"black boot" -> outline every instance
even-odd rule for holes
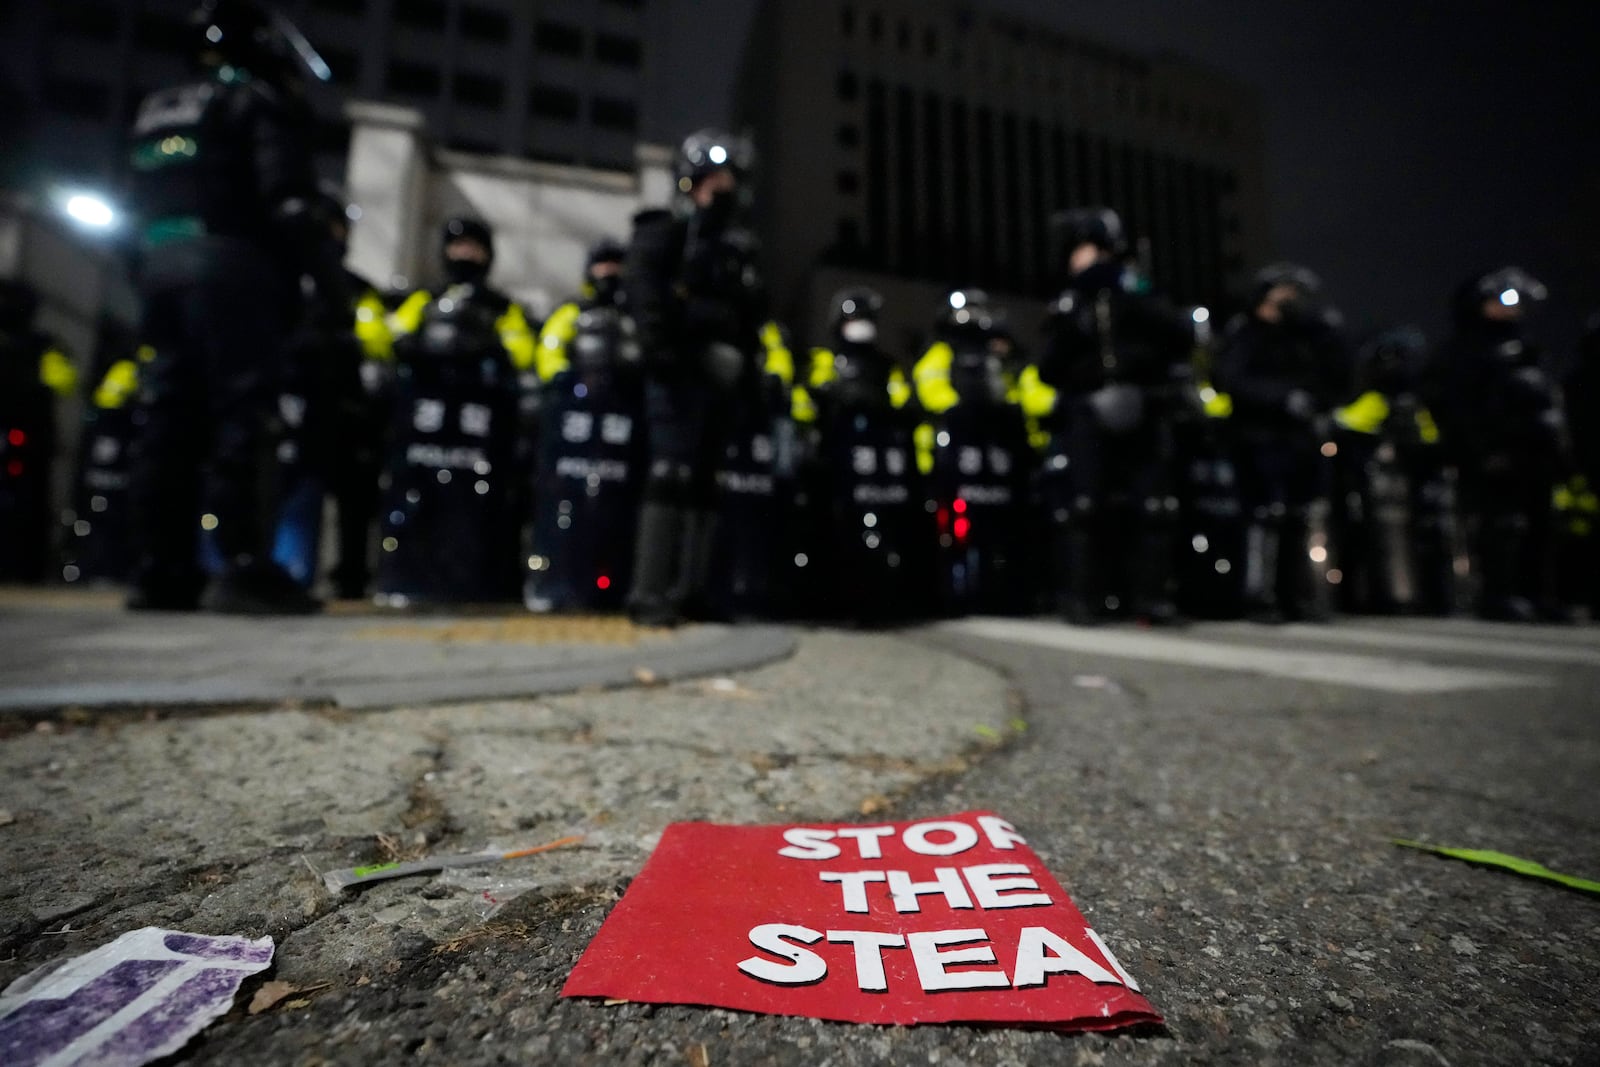
[[[1127,570],[1134,618],[1142,625],[1157,626],[1176,625],[1182,621],[1171,594],[1175,555],[1175,542],[1170,525],[1162,516],[1146,517],[1146,528],[1130,542],[1135,554],[1128,562]]]
[[[1244,590],[1247,613],[1252,620],[1265,623],[1278,623],[1283,621],[1277,594],[1277,578],[1281,539],[1281,529],[1279,524],[1267,520],[1254,522],[1246,530]]]
[[[627,601],[627,610],[632,621],[641,626],[675,626],[680,620],[679,603],[673,598],[678,585],[678,571],[682,558],[687,511],[675,505],[648,501],[641,510],[635,545],[632,586]]]
[[[1095,578],[1100,572],[1097,564],[1093,533],[1082,520],[1074,520],[1071,524],[1058,531],[1057,557],[1061,571],[1057,602],[1059,612],[1065,621],[1077,625],[1095,625],[1098,621]]]
[[[719,524],[716,513],[708,510],[695,510],[687,512],[683,525],[677,580],[669,595],[683,618],[706,620],[716,617],[717,611],[710,594],[710,575]]]
[[[220,574],[209,583],[200,598],[200,606],[207,611],[224,614],[261,615],[304,615],[319,612],[323,604],[301,586],[282,568],[272,561],[245,556],[237,558]]]
[[[1484,619],[1519,622],[1534,622],[1537,614],[1534,604],[1520,592],[1519,574],[1526,532],[1526,523],[1519,515],[1501,515],[1486,519],[1481,531],[1479,561],[1481,566],[1482,580],[1478,614]]]

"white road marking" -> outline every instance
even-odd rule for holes
[[[1549,685],[1548,679],[1539,676],[1475,668],[1437,665],[1415,660],[1271,646],[1271,629],[1260,629],[1264,643],[1248,647],[1198,638],[1108,627],[1084,628],[1051,621],[996,618],[968,618],[940,624],[942,629],[973,636],[1075,652],[1167,663],[1410,694]]]

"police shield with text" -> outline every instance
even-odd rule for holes
[[[1446,447],[1459,469],[1463,513],[1469,524],[1480,579],[1478,613],[1487,618],[1530,622],[1549,606],[1546,568],[1551,532],[1551,506],[1554,489],[1566,475],[1572,457],[1558,388],[1541,365],[1543,353],[1525,334],[1527,308],[1547,297],[1544,285],[1518,267],[1507,267],[1472,277],[1458,287],[1452,301],[1454,331],[1435,354],[1430,372],[1435,380],[1432,402]]]
[[[143,337],[156,353],[141,375],[144,399],[134,453],[131,489],[137,563],[129,607],[174,610],[201,606],[224,612],[308,612],[319,605],[269,558],[262,479],[272,467],[269,425],[283,340],[296,315],[298,279],[305,273],[331,294],[346,285],[325,221],[318,218],[304,78],[329,78],[328,67],[282,16],[246,0],[204,0],[188,22],[201,70],[190,80],[147,96],[139,107],[131,135],[129,200],[139,224],[137,281],[143,302]],[[199,570],[196,544],[204,500],[204,527],[213,531],[222,559],[222,571],[207,583]]]
[[[915,395],[928,420],[917,428],[918,469],[924,473],[936,523],[934,590],[941,609],[952,614],[976,611],[1010,612],[1024,607],[1027,562],[1026,491],[1031,454],[1021,409],[1015,401],[1010,363],[1013,345],[983,290],[950,291],[935,321],[934,342],[913,367]]]
[[[1215,387],[1232,398],[1230,427],[1248,524],[1244,584],[1248,611],[1259,621],[1324,618],[1328,612],[1325,571],[1328,561],[1325,525],[1330,487],[1331,411],[1349,398],[1351,369],[1337,311],[1319,301],[1322,283],[1312,271],[1294,264],[1276,264],[1258,273],[1247,311],[1230,324],[1217,355]]]
[[[828,346],[813,349],[807,385],[814,406],[820,451],[810,498],[819,558],[811,562],[823,577],[822,601],[856,619],[890,619],[915,611],[927,580],[933,530],[915,462],[914,417],[906,408],[910,388],[895,360],[879,343],[878,323],[883,297],[867,287],[852,287],[834,294]]]
[[[541,394],[534,470],[532,531],[523,600],[531,610],[599,610],[620,607],[631,579],[633,537],[644,470],[640,352],[632,321],[618,306],[624,247],[607,239],[596,244],[589,253],[581,299],[561,306],[549,317],[542,332],[537,359]]]
[[[1133,617],[1153,625],[1174,622],[1173,579],[1179,514],[1174,477],[1173,425],[1179,367],[1185,367],[1193,340],[1189,323],[1172,306],[1144,291],[1142,282],[1121,260],[1126,248],[1120,217],[1108,208],[1085,208],[1059,213],[1052,222],[1068,283],[1047,317],[1045,349],[1039,364],[1040,378],[1058,390],[1052,453],[1044,467],[1057,475],[1048,496],[1058,609],[1071,621],[1087,622],[1126,603]]]
[[[706,613],[717,534],[717,473],[742,394],[759,370],[754,366],[763,317],[760,291],[753,281],[749,246],[735,222],[753,154],[744,140],[712,129],[686,137],[674,160],[679,193],[672,210],[649,210],[637,216],[624,270],[625,308],[635,321],[644,365],[649,464],[637,535],[628,611],[638,623],[670,626],[686,615]],[[758,447],[758,434],[746,438],[751,452]]]
[[[380,602],[392,606],[426,603],[506,601],[515,598],[519,531],[517,502],[523,478],[517,467],[520,378],[506,339],[508,317],[516,305],[486,282],[494,251],[488,228],[472,219],[451,219],[444,225],[443,240],[446,273],[451,282],[441,294],[407,310],[406,332],[395,341],[396,393],[382,506],[377,594]],[[512,335],[522,341],[525,324]]]

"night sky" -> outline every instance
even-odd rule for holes
[[[1538,0],[1523,5],[1479,0],[1359,0],[1335,5],[1267,4],[1257,0],[1120,0],[1115,4],[972,0],[971,7],[1017,14],[1144,54],[1174,53],[1210,66],[1260,90],[1266,122],[1269,213],[1277,256],[1302,261],[1320,273],[1357,334],[1373,326],[1413,323],[1439,337],[1449,290],[1473,271],[1515,262],[1529,269],[1553,290],[1532,327],[1560,356],[1569,348],[1587,314],[1600,308],[1600,17],[1600,3]],[[699,0],[682,8],[696,23],[675,26],[663,58],[685,70],[685,77],[666,89],[657,118],[664,133],[728,119],[731,83],[755,0]]]

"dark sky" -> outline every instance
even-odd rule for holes
[[[1119,0],[1116,4],[971,0],[973,8],[1008,11],[1145,54],[1175,52],[1260,89],[1266,119],[1269,210],[1276,256],[1302,261],[1320,272],[1355,328],[1410,322],[1440,334],[1449,289],[1477,269],[1519,262],[1551,286],[1552,299],[1538,314],[1538,331],[1560,347],[1570,343],[1583,317],[1600,306],[1600,3],[1535,0],[1524,4],[1478,0],[1356,0],[1335,4],[1270,4],[1257,0]],[[695,25],[675,26],[668,56],[688,56],[687,77],[664,92],[661,116],[679,128],[726,119],[731,81],[754,0],[699,0],[681,5]]]

